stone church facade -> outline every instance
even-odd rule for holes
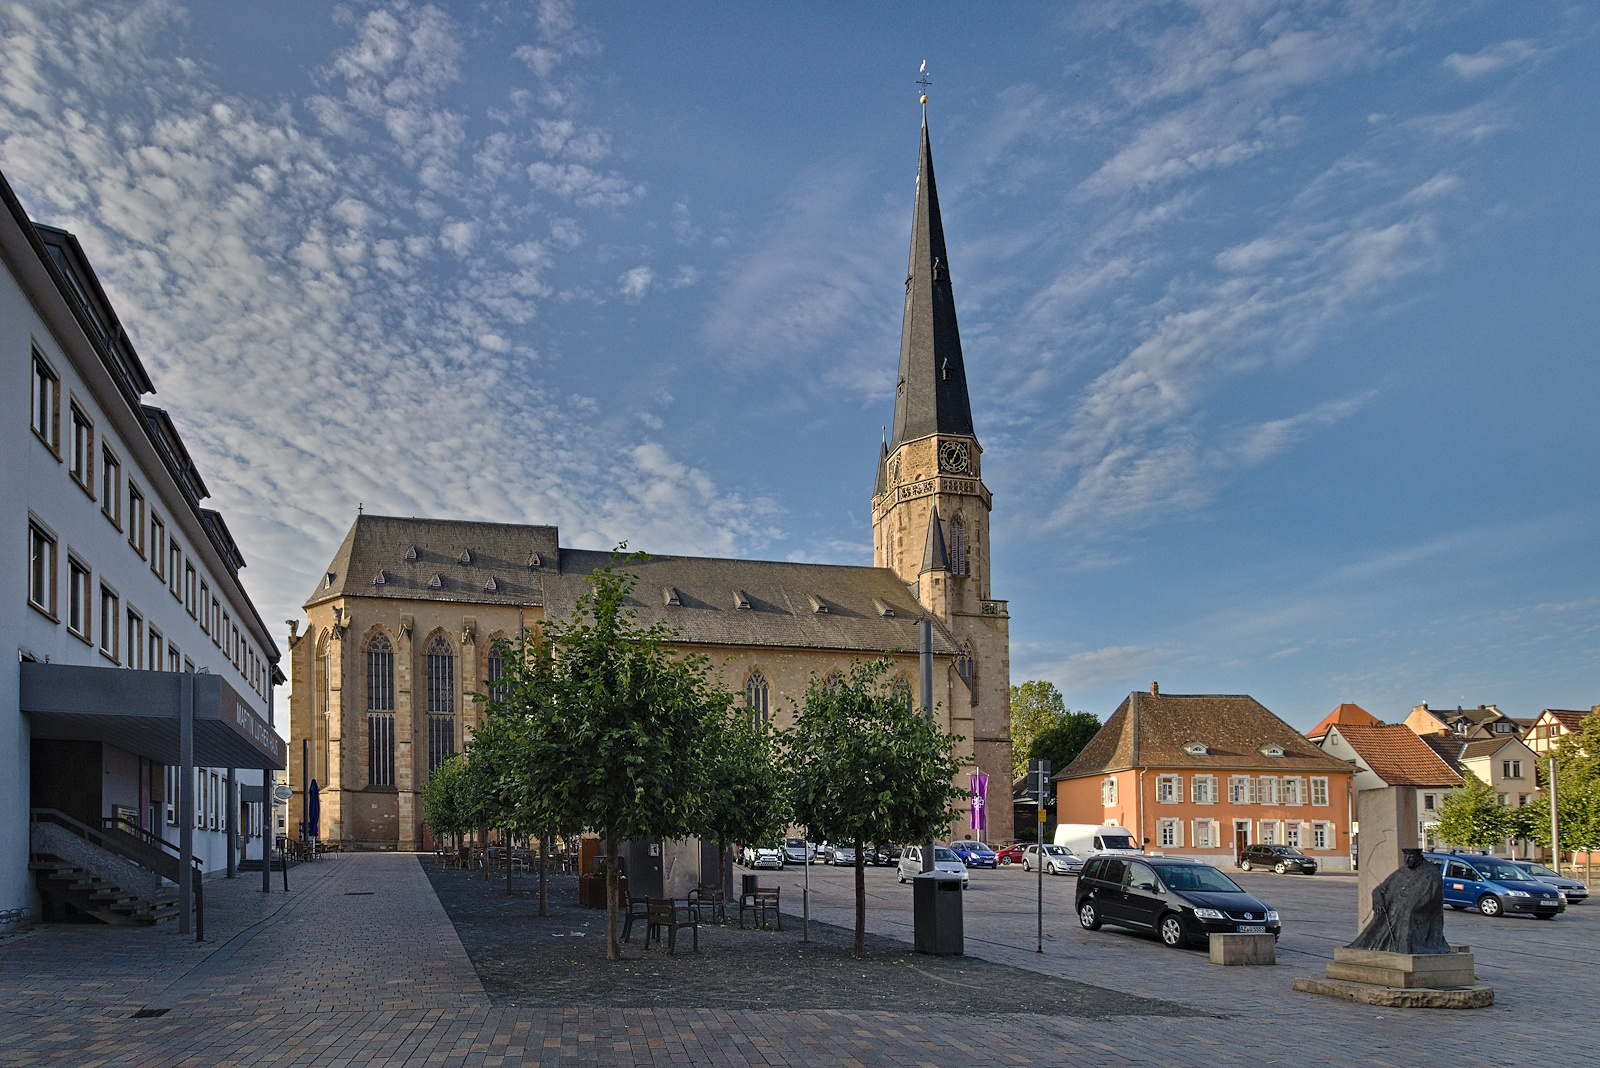
[[[923,123],[893,434],[880,451],[872,500],[874,565],[864,567],[655,555],[627,567],[639,579],[631,599],[641,623],[670,623],[683,650],[704,653],[758,716],[788,727],[810,679],[846,672],[853,661],[887,654],[915,693],[918,688],[918,619],[933,618],[936,719],[960,739],[958,785],[965,789],[974,770],[990,776],[986,839],[1011,841],[1008,613],[990,591],[989,492],[982,482],[981,449],[973,427],[927,129]],[[611,553],[561,548],[555,527],[360,515],[305,604],[306,630],[290,625],[291,823],[300,818],[302,783],[318,782],[322,837],[355,848],[413,850],[427,844],[419,793],[431,769],[465,745],[482,712],[472,695],[489,692],[501,668],[494,641],[569,615],[590,574],[611,562]],[[963,804],[950,834],[967,836],[970,816]]]

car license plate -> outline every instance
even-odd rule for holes
[[[1256,925],[1238,925],[1237,929],[1238,933],[1266,933],[1266,926]]]

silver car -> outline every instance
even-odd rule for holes
[[[1023,862],[1024,870],[1030,872],[1040,868],[1047,874],[1058,875],[1076,875],[1082,870],[1084,861],[1064,846],[1049,844],[1042,845],[1030,844],[1024,850]],[[1041,865],[1041,848],[1043,855],[1043,860]]]
[[[934,871],[954,875],[959,874],[963,890],[969,886],[970,878],[966,865],[955,853],[946,846],[936,845]],[[923,872],[920,846],[908,846],[903,849],[897,870],[898,880],[902,885]]]

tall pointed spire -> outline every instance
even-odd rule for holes
[[[889,482],[888,475],[888,462],[889,456],[886,436],[882,443],[873,496],[877,498],[887,491]]]
[[[936,189],[927,124],[924,117],[907,281],[893,438],[897,444],[934,434],[972,435],[973,427],[942,223]]]

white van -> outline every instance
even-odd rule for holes
[[[1141,854],[1142,850],[1131,833],[1119,825],[1058,824],[1055,831],[1054,844],[1066,847],[1079,858],[1086,858],[1100,854]]]

